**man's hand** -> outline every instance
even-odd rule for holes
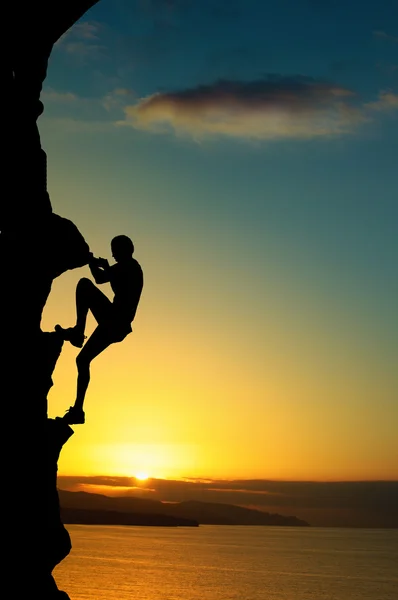
[[[99,257],[95,257],[92,253],[91,255],[89,263],[89,264],[95,267],[103,269],[108,269],[109,265],[108,261],[106,259]]]
[[[98,267],[105,269],[109,268],[109,265],[108,260],[100,257],[99,257],[96,259]]]
[[[92,274],[94,278],[96,283],[100,284],[105,283],[110,281],[109,277],[110,275],[110,269],[108,261],[106,259],[92,256],[92,257],[89,263],[89,267]]]

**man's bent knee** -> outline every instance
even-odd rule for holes
[[[77,288],[86,289],[92,288],[95,287],[95,286],[92,281],[88,278],[85,277],[80,279],[77,285]]]

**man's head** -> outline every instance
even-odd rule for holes
[[[112,239],[111,243],[111,247],[112,255],[117,262],[125,260],[131,258],[134,251],[134,245],[131,239],[127,236],[123,235],[119,235]]]

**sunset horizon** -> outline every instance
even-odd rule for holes
[[[133,477],[76,477],[59,475],[58,482],[62,502],[66,508],[100,510],[105,508],[100,500],[107,499],[111,504],[105,510],[145,512],[151,510],[165,511],[170,504],[177,506],[191,506],[193,513],[201,523],[201,510],[206,510],[206,506],[218,505],[221,512],[235,506],[264,513],[297,518],[311,526],[325,527],[339,527],[398,528],[398,523],[396,507],[398,500],[398,481],[280,481],[261,479],[186,479],[174,480],[149,478],[144,480],[139,480]],[[106,513],[101,517],[106,523]],[[125,503],[132,501],[131,507]],[[120,500],[125,504],[118,506]]]
[[[2,73],[5,84],[2,167],[4,191],[0,209],[2,383],[8,484],[5,502],[3,592],[7,597],[61,600],[391,600],[396,596],[398,576],[398,10],[397,0],[321,2],[317,0],[32,0],[6,3]]]
[[[398,377],[397,179],[398,129],[397,46],[389,2],[381,2],[377,11],[363,8],[363,19],[357,20],[357,5],[328,7],[311,2],[273,4],[269,11],[255,0],[248,6],[215,7],[206,1],[201,8],[189,2],[97,3],[54,47],[42,96],[45,110],[40,120],[41,137],[48,153],[48,184],[54,211],[74,221],[94,254],[112,261],[110,241],[120,233],[131,237],[144,274],[144,286],[131,334],[95,359],[85,405],[87,424],[78,426],[62,453],[59,475],[131,475],[142,472],[155,477],[265,478],[280,480],[398,480]],[[75,288],[80,278],[92,278],[88,267],[81,267],[56,278],[42,317],[42,330],[53,331],[55,324],[70,328],[75,322]],[[76,396],[76,348],[65,341],[48,398],[49,417],[62,417]],[[109,283],[97,286],[111,298]],[[87,336],[96,324],[89,313]]]
[[[239,48],[235,41],[236,14],[233,7],[227,19],[205,3],[201,10],[189,4],[130,6],[100,2],[56,44],[42,95],[46,109],[40,120],[41,134],[49,156],[48,182],[54,210],[76,223],[94,255],[112,262],[110,241],[119,234],[128,235],[134,242],[136,258],[144,271],[144,287],[131,334],[94,359],[85,405],[86,425],[76,425],[59,461],[59,477],[141,477],[141,488],[151,481],[190,479],[343,482],[398,481],[398,407],[397,342],[396,211],[397,93],[394,66],[397,47],[389,19],[367,14],[359,25],[354,7],[344,15],[315,6],[302,12],[287,2],[302,28],[299,46],[294,41],[283,10],[274,5],[271,21],[258,19],[266,9],[253,0],[251,11],[240,7]],[[42,329],[51,332],[57,323],[66,328],[75,323],[75,289],[80,278],[93,278],[87,265],[56,278],[43,314]],[[62,417],[76,395],[76,349],[66,340],[54,373],[48,400],[49,417]],[[326,24],[330,18],[339,32],[339,46]],[[89,312],[86,334],[90,336],[96,322]],[[280,40],[295,52],[280,54]],[[183,46],[193,59],[187,71]],[[111,298],[109,283],[97,286]],[[167,50],[164,56],[157,46],[161,40]],[[310,12],[319,29],[304,16]],[[219,34],[202,37],[209,28]]]

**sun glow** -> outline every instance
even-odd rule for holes
[[[197,476],[198,453],[195,446],[188,444],[154,443],[150,444],[142,443],[128,443],[98,444],[94,442],[85,445],[78,453],[76,448],[71,444],[65,447],[62,457],[62,475],[71,473],[85,475],[88,471],[93,475],[102,476],[104,472],[110,476],[118,476],[132,479],[143,484],[152,479],[165,479],[180,478],[188,473],[193,476]]]

